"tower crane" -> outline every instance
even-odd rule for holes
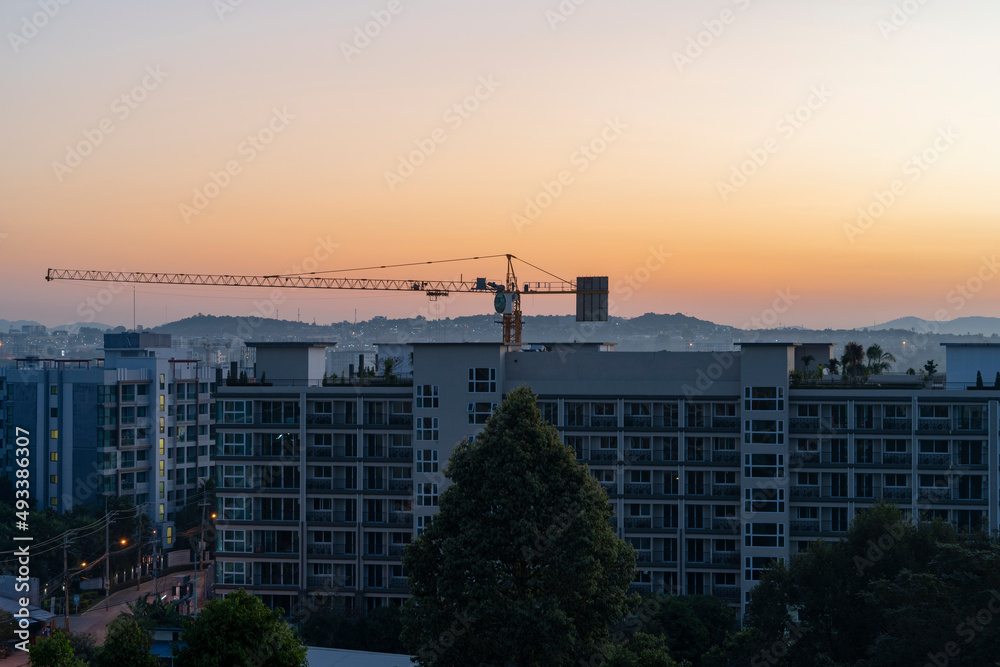
[[[608,321],[608,280],[607,276],[579,277],[574,281],[565,280],[510,254],[348,269],[358,271],[505,257],[507,261],[506,278],[501,282],[478,278],[473,281],[459,280],[413,280],[374,278],[332,277],[319,275],[341,271],[318,271],[306,273],[277,275],[256,275],[189,274],[65,269],[48,268],[46,281],[62,280],[158,284],[319,289],[380,290],[407,292],[423,292],[433,300],[454,293],[494,294],[494,311],[502,315],[503,343],[521,344],[522,326],[521,296],[559,294],[577,296],[576,320],[594,322]],[[514,270],[514,259],[553,277],[552,281],[519,283]]]

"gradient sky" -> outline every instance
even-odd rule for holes
[[[83,320],[132,325],[132,292],[94,283],[44,282],[47,267],[260,274],[287,273],[313,267],[325,270],[511,252],[559,276],[609,275],[619,316],[673,311],[736,326],[758,320],[814,327],[864,326],[906,315],[934,318],[1000,314],[1000,267],[991,261],[997,251],[1000,44],[996,41],[1000,4],[986,0],[842,0],[836,3],[783,0],[582,0],[387,0],[340,2],[253,0],[8,0],[0,6],[0,110],[0,317],[56,324]],[[380,292],[288,292],[277,297],[280,317],[323,323],[379,315],[440,317],[492,312],[490,298],[465,294],[433,306],[422,296]],[[247,315],[268,293],[234,289],[139,286],[136,293],[138,323],[150,325],[202,313]],[[504,277],[505,262],[497,259],[369,274],[403,278]],[[525,314],[572,313],[572,297],[526,298]],[[421,143],[435,146],[413,173],[390,187],[386,178]],[[229,162],[239,170],[217,193],[209,183]],[[565,171],[562,192],[547,202],[544,186]],[[548,204],[528,221],[527,199]],[[478,92],[463,117],[449,110]],[[522,266],[521,281],[546,278]],[[205,186],[215,198],[194,206]],[[859,225],[859,207],[877,214]],[[66,155],[83,143],[79,164]],[[367,25],[374,38],[354,41]]]

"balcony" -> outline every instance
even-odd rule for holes
[[[652,496],[653,492],[653,485],[650,483],[625,483],[625,496]]]
[[[713,463],[725,463],[738,464],[739,460],[739,452],[732,450],[713,450],[711,459]]]
[[[947,453],[918,453],[918,465],[932,467],[949,467],[951,456]]]
[[[589,459],[592,461],[618,461],[618,451],[616,447],[615,449],[597,449],[591,450]]]
[[[627,449],[625,452],[625,460],[631,462],[652,462],[652,451],[649,449]]]
[[[730,498],[738,498],[740,493],[740,486],[735,484],[713,484],[711,490],[711,495],[715,497]]]
[[[624,426],[628,429],[647,429],[652,428],[653,424],[652,416],[648,415],[626,415],[624,418]]]
[[[900,418],[896,417],[892,418],[887,417],[882,419],[882,429],[888,431],[908,432],[912,430],[912,420],[909,418]]]
[[[389,544],[389,557],[399,559],[403,557],[405,550],[408,545],[404,544]]]
[[[310,591],[325,590],[354,589],[354,582],[345,581],[342,577],[338,577],[334,575],[307,575],[307,587]]]
[[[922,431],[943,432],[948,432],[951,428],[951,419],[944,417],[946,418],[919,418],[917,428]]]
[[[741,521],[736,518],[712,518],[712,529],[718,531],[725,531],[737,534],[741,533]]]
[[[352,558],[356,556],[355,550],[347,551],[343,545],[318,543],[307,544],[307,555],[314,556],[327,556],[337,558]]]
[[[789,456],[789,462],[792,467],[798,466],[819,464],[821,459],[819,452],[792,452]]]
[[[721,600],[732,603],[738,603],[740,600],[740,590],[739,586],[713,585],[712,590],[712,595]]]
[[[887,500],[891,500],[895,501],[904,500],[909,501],[912,497],[912,487],[886,487],[882,489],[882,497]]]
[[[790,529],[793,534],[800,533],[809,534],[820,533],[820,523],[818,519],[793,519],[791,522]]]
[[[393,526],[402,526],[411,527],[413,524],[413,515],[409,512],[389,512],[388,517],[387,524]]]
[[[393,446],[389,448],[388,457],[390,460],[399,461],[404,461],[409,462],[413,461],[413,451],[412,447]]]
[[[894,465],[911,466],[911,454],[908,452],[885,452],[882,457],[883,465]]]
[[[820,430],[820,421],[818,417],[792,417],[789,421],[789,427],[791,432],[803,432],[818,433]]]
[[[406,593],[409,593],[409,588],[408,577],[390,577],[388,581],[388,590]]]
[[[647,563],[647,564],[652,562],[652,552],[649,550],[636,550],[637,558],[637,563],[640,564]]]
[[[412,428],[413,424],[413,414],[390,414],[388,418],[388,426],[393,427]]]
[[[616,429],[618,424],[617,416],[613,415],[607,415],[605,416],[591,416],[590,421],[590,427],[596,429]]]
[[[652,521],[651,517],[625,517],[624,522],[625,529],[652,529]]]
[[[714,416],[711,420],[711,428],[718,430],[739,430],[739,418],[735,416]]]
[[[657,566],[676,567],[677,563],[677,557],[675,552],[669,551],[653,551],[651,565]]]
[[[613,482],[600,482],[601,486],[609,497],[617,494],[617,483]]]
[[[816,498],[820,498],[820,490],[819,486],[807,485],[809,486],[792,486],[790,491],[791,499]]]
[[[711,563],[715,565],[738,565],[740,561],[740,556],[739,552],[713,552],[711,556]]]

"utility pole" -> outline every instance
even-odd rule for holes
[[[197,614],[198,608],[198,587],[201,569],[200,566],[204,540],[205,512],[209,504],[204,498],[199,505],[202,509],[202,513],[200,529],[200,533],[198,551],[195,556],[196,562],[196,574],[194,584],[194,613]]]
[[[106,597],[106,610],[109,609],[110,577],[110,543],[109,539],[110,513],[106,510],[105,528],[106,546],[104,560],[105,558],[105,570],[104,585]]]
[[[64,568],[63,579],[64,601],[64,613],[65,629],[68,633],[70,629],[69,622],[69,588],[68,565],[68,550],[70,533],[64,534],[63,551]]]

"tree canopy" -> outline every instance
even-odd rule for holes
[[[404,607],[404,637],[422,665],[568,665],[591,659],[609,639],[609,627],[627,616],[638,604],[638,596],[627,594],[628,585],[634,577],[635,551],[616,536],[610,524],[612,509],[603,489],[559,439],[556,430],[543,423],[532,392],[523,387],[511,392],[487,421],[481,434],[456,446],[445,473],[453,482],[440,496],[440,511],[428,528],[408,548],[403,558],[413,596]]]
[[[107,636],[103,644],[97,648],[93,658],[90,662],[91,667],[121,667],[125,665],[132,667],[157,667],[158,661],[150,652],[150,638],[146,630],[138,623],[134,617],[127,615],[122,615],[109,623]]]
[[[176,667],[301,667],[306,664],[306,648],[283,619],[280,610],[269,610],[258,597],[240,589],[223,598],[208,602],[196,618],[187,621],[179,640],[187,645],[180,650],[175,662]]]
[[[767,571],[751,594],[741,649],[729,655],[756,656],[758,664],[825,665],[840,667],[888,667],[896,665],[950,664],[994,665],[1000,646],[1000,623],[992,622],[1000,611],[1000,554],[996,539],[982,533],[960,534],[943,522],[911,524],[894,505],[878,504],[856,518],[845,538],[838,542],[815,541],[807,552]]]

